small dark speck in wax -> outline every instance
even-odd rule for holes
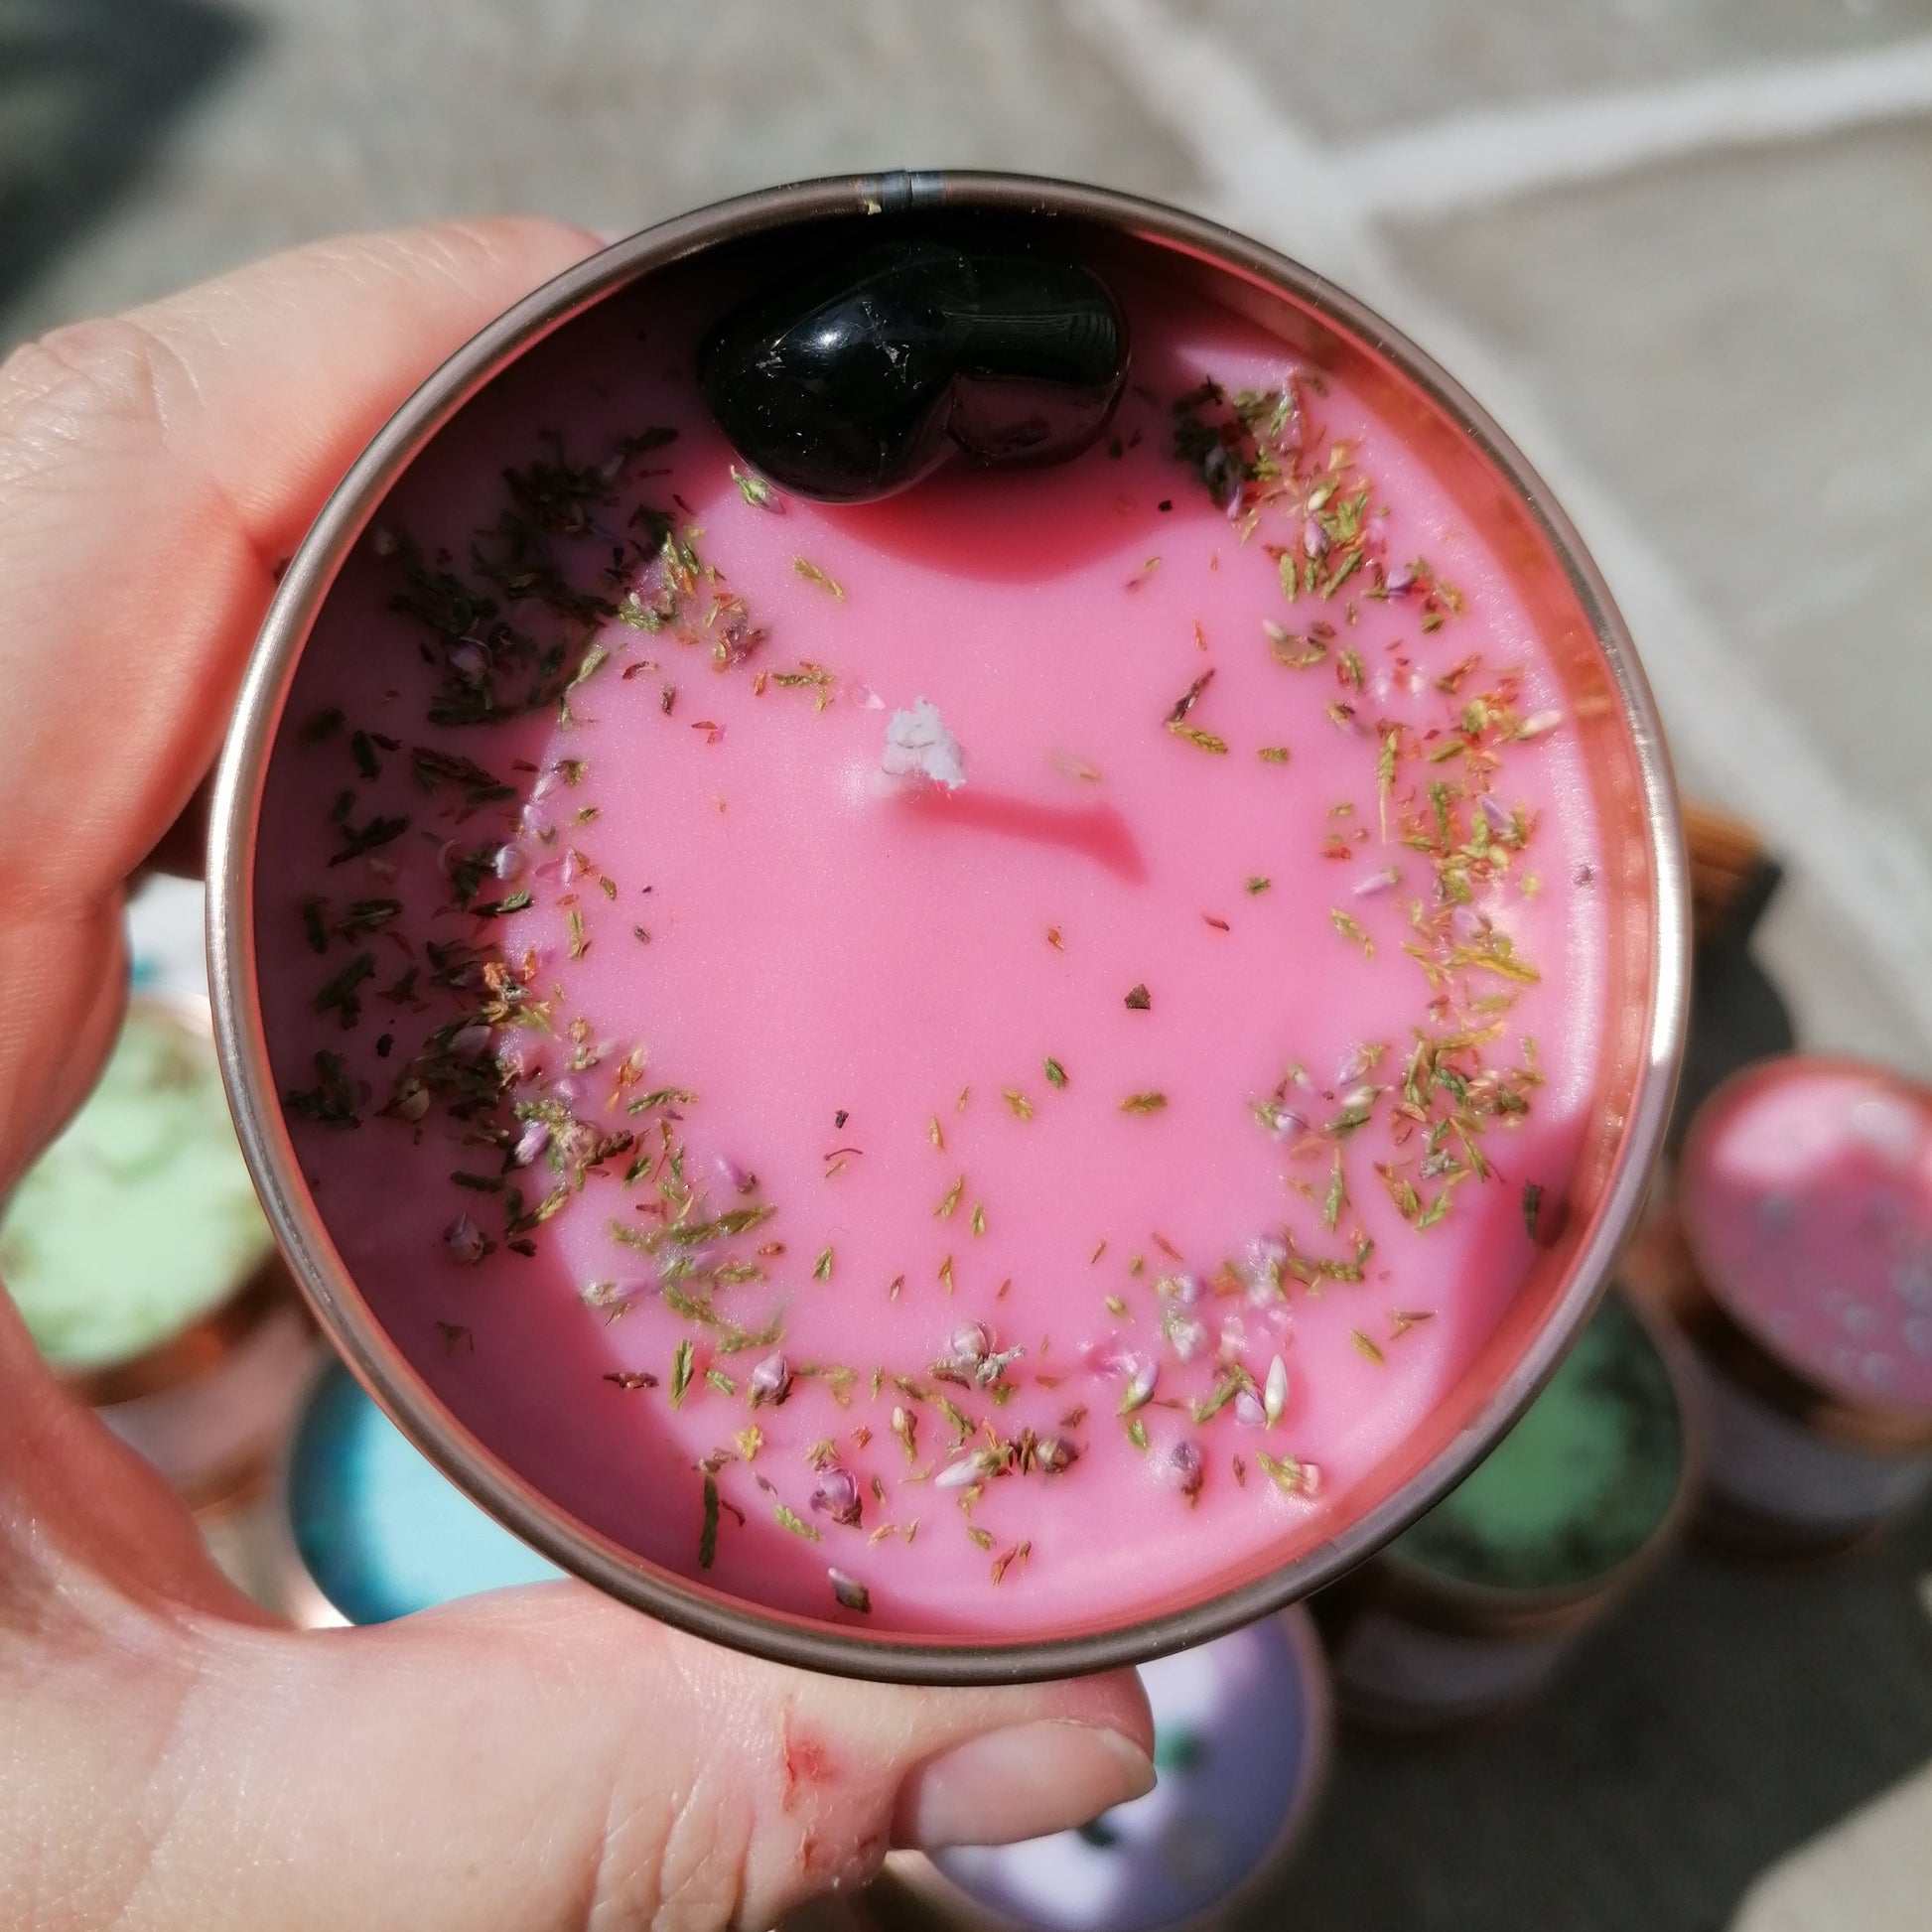
[[[393,1035],[386,1033],[379,1036],[375,1044],[375,1052],[379,1058],[385,1058],[389,1056],[393,1046]]]

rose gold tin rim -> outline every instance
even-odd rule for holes
[[[1666,1125],[1682,1048],[1688,981],[1688,916],[1681,822],[1661,728],[1630,638],[1601,578],[1547,486],[1465,390],[1383,320],[1325,279],[1227,228],[1162,205],[1079,184],[993,173],[902,174],[821,180],[761,191],[651,227],[567,270],[485,328],[429,378],[378,433],[326,503],[287,571],[264,622],[217,770],[208,851],[208,949],[217,1040],[239,1137],[268,1214],[300,1284],[350,1368],[421,1450],[481,1504],[553,1561],[621,1599],[697,1635],[784,1663],[865,1679],[935,1684],[1011,1683],[1114,1669],[1203,1641],[1294,1602],[1353,1567],[1449,1490],[1535,1396],[1599,1295],[1640,1206]],[[1591,1231],[1539,1333],[1450,1449],[1346,1529],[1272,1574],[1179,1611],[1100,1633],[993,1646],[864,1636],[742,1604],[650,1568],[554,1510],[529,1484],[466,1437],[362,1308],[306,1193],[277,1102],[254,986],[251,865],[254,815],[285,691],[303,643],[350,543],[420,447],[511,359],[620,286],[717,243],[811,219],[939,208],[1064,215],[1175,248],[1283,293],[1388,360],[1450,420],[1527,509],[1561,563],[1609,674],[1632,742],[1649,848],[1654,931],[1640,1058],[1620,1148]]]

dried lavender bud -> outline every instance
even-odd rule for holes
[[[834,1464],[821,1471],[811,1493],[810,1507],[845,1526],[857,1526],[862,1518],[862,1499],[856,1478],[844,1467]]]
[[[872,1606],[869,1591],[866,1586],[838,1569],[828,1569],[827,1575],[836,1599],[842,1606],[860,1613],[869,1614]]]
[[[1272,1359],[1266,1378],[1263,1399],[1263,1420],[1271,1428],[1280,1421],[1286,1409],[1289,1391],[1289,1376],[1284,1358],[1278,1354]]]
[[[784,1402],[790,1393],[792,1376],[783,1353],[774,1352],[756,1365],[749,1378],[750,1400],[753,1407],[764,1405],[778,1406]]]
[[[475,1266],[490,1252],[493,1245],[468,1213],[460,1213],[444,1230],[444,1241],[451,1259],[460,1265]]]
[[[1129,1357],[1126,1365],[1128,1373],[1127,1385],[1122,1397],[1119,1413],[1126,1415],[1142,1407],[1151,1399],[1159,1378],[1159,1364],[1153,1357]]]
[[[1189,1438],[1173,1445],[1162,1466],[1162,1475],[1191,1501],[1200,1493],[1204,1480],[1204,1465],[1199,1447]]]
[[[933,1480],[935,1489],[957,1489],[980,1479],[989,1472],[984,1464],[984,1451],[963,1457],[941,1470]]]
[[[961,1325],[954,1330],[948,1346],[948,1357],[957,1364],[969,1368],[975,1365],[990,1353],[993,1347],[993,1336],[985,1324],[976,1322]]]

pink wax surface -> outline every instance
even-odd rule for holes
[[[1123,1624],[1242,1583],[1333,1534],[1471,1363],[1523,1282],[1565,1199],[1603,1039],[1607,949],[1595,808],[1554,671],[1496,560],[1422,465],[1341,385],[1307,385],[1281,343],[1199,299],[1128,283],[1135,378],[1108,440],[1072,463],[1032,472],[952,470],[866,508],[748,498],[692,382],[693,342],[716,306],[666,289],[627,291],[527,355],[460,414],[398,484],[335,584],[298,670],[265,789],[254,888],[265,1027],[299,1161],[344,1263],[396,1343],[464,1426],[559,1506],[642,1559],[749,1602],[885,1634],[1016,1641]],[[1207,379],[1296,401],[1274,438],[1282,494],[1251,483],[1232,511],[1174,450],[1175,399]],[[536,522],[494,616],[395,609],[416,575],[502,555],[509,468]],[[965,753],[960,788],[883,773],[889,720],[924,698]],[[501,622],[564,655],[541,704],[485,724],[435,724],[437,704],[519,703],[533,676]],[[416,747],[469,759],[510,789],[416,778]],[[560,458],[587,468],[576,506],[526,474]],[[680,577],[639,505],[667,511],[697,567]],[[504,1185],[558,1211],[515,1235]],[[355,899],[401,902],[379,930],[355,931]],[[365,951],[373,964],[345,1000],[324,990]],[[464,877],[463,856],[508,847],[495,876]],[[1419,1032],[1443,1045],[1405,1095]],[[560,615],[572,591],[606,599],[605,614]],[[678,1230],[740,1216],[693,1245]]]
[[[1705,1279],[1725,1308],[1788,1364],[1851,1400],[1932,1412],[1932,1096],[1877,1068],[1796,1055],[1753,1071],[1713,1098],[1688,1143],[1678,1196],[1684,1228]]]

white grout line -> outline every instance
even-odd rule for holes
[[[1744,69],[1685,81],[1480,111],[1340,148],[1332,159],[1366,211],[1410,218],[1486,205],[1550,187],[1604,179],[1658,162],[1723,149],[1809,139],[1932,113],[1932,39],[1921,38],[1831,57]]]
[[[1344,283],[1419,339],[1483,400],[1556,491],[1600,566],[1636,637],[1677,755],[1722,801],[1748,816],[1833,909],[1847,936],[1883,980],[1927,1045],[1932,1037],[1932,868],[1900,824],[1854,798],[1800,728],[1753,683],[1747,653],[1728,640],[1619,503],[1572,456],[1503,358],[1407,279],[1388,255],[1350,179],[1351,167],[1296,128],[1255,74],[1206,32],[1177,20],[1159,0],[1061,0],[1188,154],[1206,186],[1206,210]]]

